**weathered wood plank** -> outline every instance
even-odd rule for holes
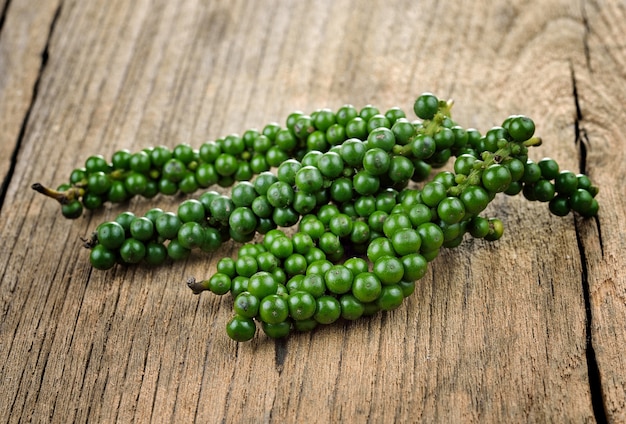
[[[64,3],[48,44],[49,53],[1,214],[0,233],[7,249],[0,250],[0,338],[0,421],[186,421],[219,422],[306,420],[310,421],[593,422],[603,414],[617,423],[624,418],[626,367],[623,360],[625,303],[623,236],[612,229],[624,220],[624,188],[613,181],[625,164],[619,122],[624,122],[624,47],[615,35],[623,32],[624,10],[617,2],[595,5],[563,1],[481,2],[468,9],[455,2],[376,1],[272,2],[129,2],[116,1]],[[191,295],[183,284],[188,275],[205,276],[214,270],[216,259],[234,252],[235,244],[213,256],[201,255],[161,269],[119,268],[104,273],[91,270],[78,238],[127,207],[141,214],[155,203],[138,200],[69,222],[61,218],[57,207],[29,190],[32,182],[61,183],[88,155],[160,144],[198,143],[273,121],[283,122],[289,111],[372,103],[383,109],[397,105],[410,112],[415,95],[425,90],[456,99],[455,117],[461,124],[486,130],[514,112],[533,116],[545,143],[532,157],[553,156],[566,168],[579,171],[580,164],[601,186],[602,214],[597,222],[550,216],[545,206],[516,198],[501,198],[488,210],[506,221],[506,237],[494,244],[469,240],[438,258],[409,301],[398,310],[358,322],[341,324],[273,343],[262,336],[247,344],[232,344],[223,331],[232,309],[229,299]],[[0,52],[12,51],[15,39],[4,36],[22,26],[8,13],[0,41]],[[0,115],[2,129],[25,115],[24,111]],[[165,210],[172,210],[181,198],[154,200]],[[43,12],[30,7],[23,16],[34,23]],[[34,76],[40,64],[33,60],[24,66]],[[602,394],[592,377],[597,362]],[[15,146],[15,130],[2,134]],[[0,75],[2,88],[12,76]],[[586,136],[583,149],[576,136]],[[51,11],[56,2],[44,2]]]
[[[37,89],[42,62],[45,56],[50,29],[54,24],[59,5],[57,1],[47,1],[39,7],[35,8],[27,2],[11,2],[7,1],[0,2],[1,19],[6,25],[0,22],[0,88],[0,156],[0,177],[3,183],[0,189],[0,197],[3,196],[10,179],[15,154],[23,135],[23,128],[28,117],[34,93]]]
[[[626,112],[623,107],[626,96],[626,46],[619,34],[625,31],[626,8],[619,2],[603,2],[599,4],[584,2],[582,10],[586,23],[585,41],[587,54],[586,61],[576,63],[574,76],[578,95],[578,114],[577,127],[579,142],[584,148],[584,166],[602,188],[600,199],[607,206],[596,222],[577,222],[582,254],[586,264],[583,275],[589,290],[589,305],[591,340],[598,367],[598,376],[604,408],[608,419],[612,422],[626,422],[626,360],[623,354],[626,344],[626,279],[622,252],[626,249],[626,240],[621,229],[626,220],[625,187],[620,180],[626,171],[623,133],[620,123],[626,119]]]

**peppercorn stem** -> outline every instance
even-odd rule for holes
[[[421,133],[432,137],[438,132],[442,125],[444,120],[449,116],[449,108],[445,108],[439,110],[433,118],[429,121],[425,125],[420,132]]]
[[[208,290],[208,285],[207,287],[206,281],[198,281],[193,277],[189,277],[187,280],[187,286],[192,290],[193,294],[197,295],[204,291]]]
[[[534,136],[527,140],[528,141],[523,142],[523,145],[529,147],[534,147],[539,146],[542,144],[542,140],[540,137]]]
[[[57,200],[60,204],[64,205],[69,203],[74,200],[78,199],[80,197],[84,194],[84,189],[76,187],[72,187],[66,191],[60,191],[56,190],[46,187],[39,183],[34,183],[31,187],[36,191],[46,196]]]

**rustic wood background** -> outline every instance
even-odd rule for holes
[[[624,230],[626,156],[623,128],[626,122],[626,3],[622,0],[504,0],[471,2],[447,0],[187,1],[145,0],[0,0],[0,237],[0,422],[419,422],[626,422],[626,238]],[[425,90],[454,100],[456,121],[485,131],[514,112],[533,116],[545,144],[531,153],[532,158],[555,157],[563,168],[587,172],[601,188],[599,219],[558,218],[550,215],[546,206],[515,197],[497,200],[490,211],[505,220],[506,234],[497,244],[470,240],[438,257],[410,300],[396,311],[275,342],[260,336],[248,344],[230,342],[223,327],[231,315],[231,301],[209,295],[193,296],[184,284],[186,276],[208,276],[219,256],[233,253],[231,244],[217,256],[197,255],[185,262],[159,269],[135,268],[93,271],[79,239],[127,207],[139,214],[156,205],[171,211],[181,199],[143,200],[91,214],[72,222],[61,217],[58,205],[29,189],[35,181],[57,186],[92,153],[109,156],[117,149],[137,150],[150,145],[200,142],[285,119],[290,111],[372,103],[383,109],[398,105],[410,113],[415,96]]]

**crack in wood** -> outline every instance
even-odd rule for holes
[[[576,116],[574,122],[574,142],[579,151],[579,171],[584,174],[587,174],[587,154],[590,142],[586,128],[583,125],[583,117],[582,110],[579,99],[576,75],[575,74],[574,66],[570,62],[570,70],[572,85],[572,92],[574,100],[576,112]],[[604,251],[602,233],[599,219],[598,216],[594,217],[598,233],[598,238],[600,246],[602,257],[604,257]]]
[[[572,83],[572,91],[576,112],[576,116],[574,122],[574,133],[575,137],[574,141],[579,150],[579,167],[581,173],[586,173],[587,145],[589,141],[586,130],[582,125],[583,119],[582,111],[579,100],[578,90],[575,72],[573,65],[570,62],[570,71]]]
[[[607,422],[607,415],[604,400],[601,377],[592,338],[592,323],[593,319],[591,305],[587,263],[587,257],[579,226],[577,220],[575,222],[576,237],[581,260],[581,282],[585,308],[586,320],[585,330],[586,334],[586,345],[585,350],[591,401],[594,415],[596,422],[600,423]],[[581,173],[586,173],[587,147],[589,143],[589,139],[586,131],[582,124],[583,120],[582,110],[580,105],[579,96],[575,71],[573,65],[570,64],[570,68],[572,85],[572,93],[574,100],[576,111],[576,117],[574,122],[575,142],[580,152],[579,163]],[[596,216],[596,224],[600,230],[599,221]],[[602,246],[601,233],[599,230],[600,245]]]
[[[587,14],[585,5],[587,1],[581,0],[580,4],[582,21],[584,28],[583,36],[582,38],[584,54],[586,62],[586,66],[590,73],[593,73],[593,70],[591,66],[591,61],[589,43],[589,36],[591,32],[591,28]]]
[[[0,41],[2,38],[2,32],[4,25],[5,20],[11,3],[11,0],[7,0],[1,12],[0,13]]]
[[[25,113],[15,145],[10,157],[10,161],[9,168],[0,186],[0,210],[2,210],[9,185],[15,172],[17,162],[17,158],[23,142],[30,119],[31,113],[38,98],[39,86],[44,72],[48,63],[50,42],[54,32],[55,27],[61,12],[62,6],[61,2],[56,9],[50,24],[45,46],[41,54],[41,62],[37,77],[33,85],[31,100]],[[6,13],[11,2],[8,0],[0,18],[0,37]]]
[[[601,377],[592,338],[592,318],[591,306],[586,253],[581,237],[578,225],[576,225],[576,236],[581,258],[581,279],[586,317],[586,350],[585,350],[591,399],[593,411],[596,422],[600,423],[607,422],[606,407],[605,409]]]

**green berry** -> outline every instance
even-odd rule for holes
[[[323,275],[317,274],[307,274],[304,278],[301,283],[301,289],[307,292],[317,299],[326,293],[327,288],[325,282]]]
[[[544,179],[549,180],[555,179],[559,174],[559,167],[557,163],[554,159],[548,158],[544,158],[537,163],[541,171],[541,174]]]
[[[317,164],[319,171],[327,178],[335,178],[342,174],[344,167],[344,162],[342,158],[339,153],[333,152],[326,152],[319,157]]]
[[[353,295],[360,301],[366,303],[375,301],[380,295],[382,288],[381,280],[374,274],[370,272],[365,272],[357,275],[354,279],[352,291]]]
[[[259,305],[259,316],[262,321],[269,324],[278,324],[285,321],[289,315],[289,308],[286,300],[282,297],[275,294],[266,296],[262,299]]]
[[[346,129],[346,136],[349,138],[355,138],[361,140],[365,140],[368,134],[367,121],[360,117],[355,117],[347,123],[345,127]]]
[[[559,194],[566,195],[570,195],[574,193],[578,189],[578,185],[579,180],[576,174],[570,171],[561,171],[555,179],[555,189]]]
[[[438,249],[442,246],[444,239],[443,231],[436,224],[428,222],[420,225],[417,229],[420,236],[422,242],[421,247],[421,252],[427,252],[434,251]]]
[[[274,339],[287,337],[289,335],[291,328],[291,323],[289,320],[285,320],[285,321],[275,324],[268,323],[263,321],[261,321],[263,332],[269,337]]]
[[[258,314],[260,303],[260,301],[257,297],[246,291],[244,291],[239,294],[235,297],[233,308],[235,312],[239,315],[243,317],[250,318],[255,318]]]
[[[359,318],[363,315],[365,309],[364,304],[353,295],[351,294],[344,294],[339,299],[341,310],[341,317],[348,320],[355,320]]]
[[[402,303],[405,297],[402,288],[397,284],[383,286],[381,292],[380,296],[377,300],[377,304],[381,310],[386,311],[397,309]]]
[[[489,203],[491,199],[488,192],[484,188],[480,186],[476,186],[470,185],[464,189],[461,193],[459,197],[462,202],[466,212],[470,214],[475,215],[481,212],[486,208]]]
[[[356,108],[353,105],[347,104],[341,107],[340,107],[336,114],[336,122],[340,125],[344,126],[350,121],[360,115]]]
[[[258,222],[257,217],[254,212],[250,208],[246,207],[236,207],[233,211],[229,217],[229,225],[232,230],[237,233],[241,235],[247,235],[252,233],[256,230]]]
[[[87,158],[85,162],[85,169],[88,174],[91,174],[97,172],[105,172],[105,173],[109,171],[109,165],[102,155],[94,155]]]
[[[288,307],[291,318],[298,321],[302,320],[306,320],[310,318],[315,314],[317,305],[316,300],[310,293],[303,291],[296,291],[290,294],[287,300]]]
[[[112,182],[108,175],[105,172],[100,171],[89,174],[87,183],[87,187],[90,192],[96,194],[103,194],[109,191],[110,187],[111,189]]]
[[[533,193],[535,200],[542,202],[548,202],[552,200],[555,194],[555,186],[549,181],[543,179],[534,184]]]
[[[508,188],[512,181],[512,177],[508,168],[499,164],[495,164],[488,167],[482,174],[482,182],[485,189],[491,192],[497,193],[505,191]]]
[[[559,216],[565,216],[569,214],[570,208],[569,201],[567,197],[560,195],[558,195],[551,200],[550,199],[549,205],[549,209],[554,215]]]
[[[237,274],[246,277],[251,277],[256,274],[259,269],[258,263],[255,256],[249,255],[242,255],[237,258],[235,262],[235,267]],[[252,291],[249,286],[249,290]]]
[[[416,281],[422,278],[425,274],[427,270],[428,261],[424,256],[418,253],[412,253],[402,257],[401,261],[403,265],[404,271],[403,277],[404,281]]]
[[[171,212],[165,212],[157,218],[155,225],[157,231],[159,235],[165,239],[173,239],[177,237],[180,228],[182,224],[182,221],[179,216]]]
[[[326,285],[329,291],[336,294],[341,294],[346,293],[351,290],[353,279],[353,275],[350,269],[343,265],[334,265],[325,272],[324,276]]]
[[[402,280],[404,272],[404,269],[401,260],[394,256],[382,256],[377,259],[373,267],[373,272],[383,285],[394,284]]]
[[[436,207],[447,195],[447,190],[444,184],[436,181],[432,181],[424,185],[422,192],[421,198],[424,204],[430,207]]]
[[[361,166],[366,150],[367,150],[365,144],[361,140],[354,138],[345,141],[341,146],[340,151],[340,155],[347,165],[354,167]]]
[[[417,98],[414,104],[414,111],[417,117],[421,119],[428,120],[433,119],[438,110],[439,102],[437,97],[430,93],[424,93]]]
[[[189,199],[184,201],[180,204],[178,208],[177,213],[179,217],[183,223],[190,222],[202,223],[205,219],[205,208],[203,204],[198,200],[194,199]]]
[[[449,224],[455,224],[461,221],[464,217],[466,212],[465,209],[464,204],[459,198],[455,197],[447,197],[438,204],[437,211],[439,217],[444,223]]]
[[[594,207],[593,203],[594,199],[588,191],[582,189],[578,189],[571,195],[569,203],[571,209],[578,213],[585,214],[592,210]]]
[[[396,143],[395,135],[392,130],[385,126],[386,127],[378,127],[372,130],[368,136],[367,141],[367,148],[371,149],[375,148],[380,149],[385,152],[390,152]]]
[[[256,331],[256,326],[254,322],[251,318],[244,317],[240,315],[236,315],[231,318],[227,324],[226,329],[227,335],[232,339],[238,342],[243,342],[251,340],[254,336]]]
[[[278,208],[284,208],[292,204],[294,200],[294,191],[290,185],[282,181],[277,181],[268,187],[266,194],[267,200],[273,207]]]
[[[163,244],[151,241],[146,244],[146,252],[144,260],[149,265],[153,266],[157,266],[163,264],[168,256],[167,249]]]
[[[316,311],[313,317],[318,323],[323,324],[330,324],[340,318],[341,314],[341,307],[339,302],[334,296],[325,295],[316,299]]]
[[[389,154],[383,150],[377,147],[367,150],[363,158],[363,168],[371,175],[376,176],[384,174],[388,171],[391,161]]]
[[[208,284],[209,290],[213,293],[217,295],[224,295],[230,291],[232,282],[229,276],[221,273],[217,273],[210,277]]]
[[[90,255],[90,262],[93,267],[100,270],[106,270],[112,268],[116,263],[116,257],[115,253],[103,245],[102,244],[98,244],[91,250]]]
[[[354,175],[353,180],[353,185],[354,189],[358,194],[363,195],[371,195],[375,193],[379,190],[380,186],[380,179],[375,176],[364,170],[361,170]]]
[[[253,295],[259,299],[262,299],[269,295],[276,294],[278,287],[278,283],[272,274],[264,271],[260,271],[250,276],[248,283],[248,291]]]
[[[521,142],[525,141],[529,139],[534,135],[535,129],[535,125],[533,121],[529,118],[524,116],[516,116],[509,121],[507,130],[510,135],[514,141]]]
[[[127,238],[123,243],[120,248],[119,252],[122,259],[126,264],[134,264],[138,263],[145,257],[146,251],[145,245],[140,241],[136,239],[132,238]]]
[[[412,228],[404,228],[398,230],[392,235],[391,240],[394,250],[398,256],[403,256],[408,254],[415,253],[419,252],[421,245],[421,239],[418,232]]]
[[[315,193],[321,190],[324,181],[321,173],[319,169],[315,167],[311,166],[305,166],[297,171],[295,178],[295,183],[298,189],[306,193]]]
[[[100,224],[97,228],[97,235],[98,243],[106,248],[110,250],[118,249],[122,245],[126,238],[125,229],[117,222],[113,221]]]
[[[180,227],[177,235],[177,239],[181,246],[187,249],[193,249],[201,247],[204,244],[205,232],[201,224],[194,222],[185,222]]]
[[[149,218],[145,217],[137,217],[130,223],[130,230],[131,236],[141,241],[147,241],[153,238],[154,234],[154,224]]]

